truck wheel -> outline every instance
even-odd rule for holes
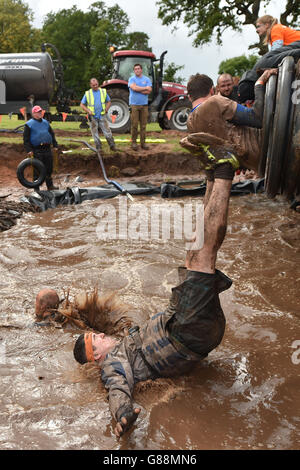
[[[264,101],[264,109],[262,129],[262,144],[258,172],[259,175],[262,179],[265,175],[266,163],[268,153],[268,149],[271,150],[270,146],[272,141],[272,127],[274,115],[276,93],[277,77],[276,75],[272,75],[267,82]]]
[[[187,100],[183,99],[185,100],[179,100],[172,104],[171,105],[169,109],[173,111],[173,112],[169,121],[170,130],[171,129],[184,132],[187,131],[187,121],[189,113],[191,109],[191,103]]]
[[[114,88],[112,89],[108,89],[108,93],[111,99],[111,105],[107,114],[109,125],[113,133],[125,133],[130,132],[131,123],[130,122],[130,114],[128,102],[129,102],[129,92],[125,90],[121,89]]]
[[[285,155],[285,151],[287,143],[290,116],[291,104],[291,87],[295,70],[294,57],[288,56],[282,61],[282,65],[279,68],[277,89],[276,98],[276,105],[274,119],[272,129],[273,129],[272,136],[271,151],[268,155],[266,166],[266,180],[265,187],[266,193],[269,198],[274,198],[279,191],[281,183],[283,164]]]
[[[36,188],[43,184],[45,180],[46,176],[46,169],[43,163],[39,160],[35,158],[26,158],[18,165],[17,170],[17,177],[19,181],[24,187],[29,188]],[[35,168],[39,175],[37,179],[33,181],[26,178],[25,175],[25,169],[31,166]],[[32,176],[33,179],[33,173]]]

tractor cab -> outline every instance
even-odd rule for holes
[[[163,70],[165,51],[161,54],[159,59],[151,52],[147,51],[133,50],[125,50],[115,51],[113,46],[109,49],[112,54],[113,68],[112,77],[108,80],[104,81],[101,86],[106,88],[111,100],[111,105],[108,112],[108,118],[109,124],[113,132],[125,133],[130,131],[130,120],[129,97],[128,81],[134,74],[133,68],[135,64],[141,64],[143,71],[143,75],[147,76],[152,82],[152,93],[148,95],[149,109],[149,120],[152,122],[158,122],[162,129],[173,129],[182,131],[186,131],[186,123],[191,104],[187,97],[186,87],[182,85],[168,82],[163,82]],[[170,119],[167,115],[166,111],[171,111]]]
[[[152,63],[157,59],[153,53],[145,51],[131,51],[125,50],[123,51],[118,51],[113,54],[113,70],[112,79],[119,80],[127,81],[134,75],[133,68],[135,64],[141,64],[143,71],[143,75],[147,76],[151,80],[153,88],[152,92],[149,96],[149,101],[151,104],[153,97],[157,92],[157,88],[156,83],[157,83],[156,70]]]

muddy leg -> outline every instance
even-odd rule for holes
[[[206,182],[206,190],[204,198],[204,208],[206,207],[211,195],[214,183],[214,181],[208,180]]]
[[[96,147],[97,150],[101,150],[102,146],[99,134],[98,122],[99,121],[94,118],[89,122],[90,129],[91,131],[92,137],[94,140]]]
[[[188,270],[191,270],[210,273],[215,273],[215,264],[217,256],[217,253],[225,237],[227,226],[228,208],[232,181],[216,178],[211,188],[210,196],[204,211],[204,246],[199,250],[192,250],[187,252],[186,260],[185,264]]]

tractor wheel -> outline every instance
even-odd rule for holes
[[[115,88],[111,88],[113,89],[108,89],[108,93],[111,99],[111,105],[107,114],[109,125],[113,133],[125,133],[130,132],[131,123],[130,122],[130,114],[128,102],[129,102],[129,93],[127,90]]]
[[[187,121],[189,113],[191,109],[191,104],[189,100],[184,99],[180,100],[180,99],[174,103],[173,102],[168,110],[172,110],[173,111],[170,119],[169,122],[170,129],[186,132],[187,130]]]
[[[158,123],[161,129],[164,130],[169,130],[170,128],[170,126],[169,121],[167,117],[164,112],[164,117],[162,118],[158,118]]]
[[[269,198],[274,198],[279,191],[281,185],[283,165],[288,138],[288,131],[290,123],[291,113],[291,87],[294,76],[295,70],[294,58],[289,56],[282,61],[282,65],[279,66],[276,100],[276,105],[274,119],[272,127],[273,131],[272,135],[271,152],[268,152],[268,156],[266,164],[266,180],[265,187],[266,193]]]

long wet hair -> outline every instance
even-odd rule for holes
[[[278,19],[275,18],[270,15],[265,15],[257,19],[256,24],[259,23],[265,24],[263,25],[269,24],[268,30],[267,30],[263,44],[266,45],[268,45],[271,41],[271,31],[274,25],[277,24],[278,24]]]
[[[65,294],[65,299],[62,305],[57,311],[57,320],[60,316],[62,324],[70,323],[81,329],[85,330],[89,328],[97,332],[103,332],[107,335],[112,335],[118,337],[124,336],[124,331],[132,326],[132,321],[128,314],[130,307],[122,302],[115,293],[111,293],[100,295],[96,288],[91,292],[84,292],[76,296],[73,301],[70,300],[69,293]]]

